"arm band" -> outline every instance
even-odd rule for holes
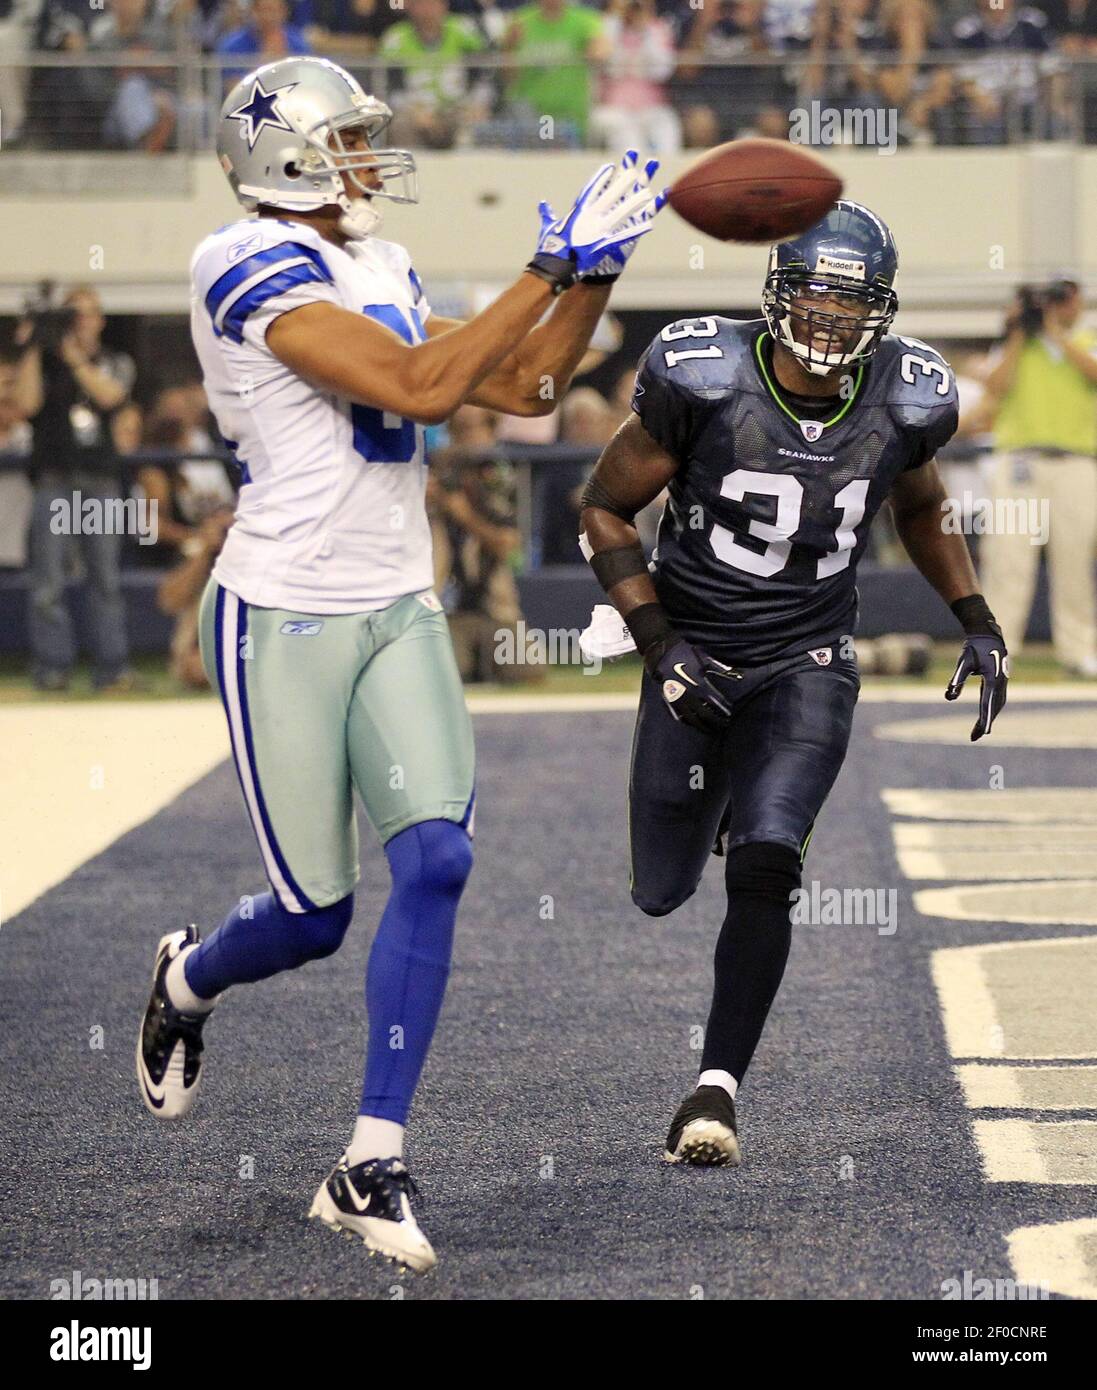
[[[637,606],[623,618],[640,654],[645,655],[656,644],[674,636],[674,630],[661,604],[657,601]]]
[[[595,553],[591,556],[590,565],[603,590],[608,594],[613,587],[622,581],[649,572],[640,544],[638,542],[631,545],[621,546]]]
[[[988,635],[1001,636],[1001,632],[992,612],[981,594],[974,594],[955,601],[949,606],[967,635]]]
[[[594,474],[588,481],[581,496],[580,509],[595,507],[606,511],[631,525],[635,520],[636,508],[630,509],[613,497]]]

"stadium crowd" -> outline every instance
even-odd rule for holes
[[[26,588],[31,677],[42,690],[64,690],[72,675],[82,630],[96,689],[125,691],[132,683],[122,589],[123,569],[141,568],[155,584],[158,607],[174,621],[169,671],[184,686],[205,686],[197,642],[197,605],[232,518],[239,476],[208,410],[197,368],[162,356],[139,372],[132,357],[115,346],[95,290],[82,284],[38,306],[15,323],[0,358],[0,589]],[[993,594],[1013,651],[1019,652],[1033,600],[1039,557],[1046,553],[1050,569],[1053,637],[1059,661],[1074,674],[1097,678],[1097,597],[1092,580],[1092,558],[1097,549],[1097,336],[1082,324],[1083,299],[1076,281],[1062,278],[1046,288],[1023,288],[1007,311],[999,344],[953,349],[961,403],[960,433],[941,457],[952,496],[989,498],[990,509],[1058,495],[1060,524],[1037,545],[1027,531],[983,529],[969,517],[986,591]],[[499,632],[514,629],[522,617],[516,576],[531,565],[578,564],[579,498],[592,464],[629,411],[636,358],[612,314],[601,327],[571,389],[549,416],[522,419],[464,406],[447,424],[428,428],[426,443],[431,472],[426,496],[434,543],[435,584],[446,608],[464,679],[536,679],[538,667],[494,662]],[[136,501],[123,529],[79,523],[80,510]],[[906,562],[884,514],[872,534],[873,555],[886,565]],[[650,550],[663,500],[659,498],[637,518],[641,537]],[[519,466],[532,460],[525,515],[519,517]],[[82,622],[73,622],[72,596],[82,589]]]
[[[505,0],[101,0],[0,0],[0,99],[4,143],[34,148],[112,148],[158,152],[208,142],[212,113],[227,83],[256,62],[298,53],[336,56],[395,108],[394,141],[414,148],[642,145],[663,153],[751,133],[787,138],[794,111],[894,112],[894,143],[997,144],[1024,138],[1097,138],[1097,82],[1085,60],[1097,58],[1097,0],[1043,0],[1038,8],[1007,0]],[[833,141],[811,129],[794,137],[813,143]],[[853,139],[880,142],[854,126]]]

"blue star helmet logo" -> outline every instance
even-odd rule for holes
[[[293,128],[279,108],[278,101],[280,96],[293,90],[298,84],[294,82],[268,92],[264,88],[259,78],[253,82],[250,98],[244,105],[229,113],[229,118],[246,123],[241,132],[248,141],[249,152],[253,151],[260,134],[265,126],[293,133]]]

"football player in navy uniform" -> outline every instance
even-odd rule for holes
[[[739,1162],[734,1102],[783,974],[791,938],[790,905],[816,818],[844,760],[859,683],[853,644],[857,604],[855,575],[873,517],[887,498],[909,557],[951,608],[967,637],[945,698],[955,699],[970,673],[983,681],[973,740],[987,734],[1006,700],[1007,655],[1000,630],[980,593],[964,535],[943,529],[944,488],[933,456],[957,428],[957,389],[948,363],[926,343],[888,333],[897,308],[895,243],[887,226],[866,207],[843,199],[810,231],[772,249],[761,320],[742,322],[713,315],[677,321],[660,332],[641,360],[630,417],[604,450],[583,498],[581,545],[643,658],[645,667],[632,752],[629,794],[633,901],[652,917],[670,913],[694,893],[713,847],[724,856],[728,907],[715,951],[715,984],[697,1087],[678,1108],[667,1139],[666,1158],[706,1165]],[[644,558],[633,518],[665,488],[668,496],[651,565]]]

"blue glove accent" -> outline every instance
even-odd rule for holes
[[[649,160],[641,173],[637,171],[638,153],[629,149],[619,164],[606,164],[599,169],[582,190],[567,217],[557,218],[546,201],[539,205],[541,226],[534,262],[542,271],[555,268],[545,264],[545,257],[571,262],[574,274],[617,277],[640,237],[650,230],[656,212],[666,203],[666,193],[654,194],[649,185],[659,166],[658,160]],[[606,260],[610,253],[617,253],[612,260]]]

